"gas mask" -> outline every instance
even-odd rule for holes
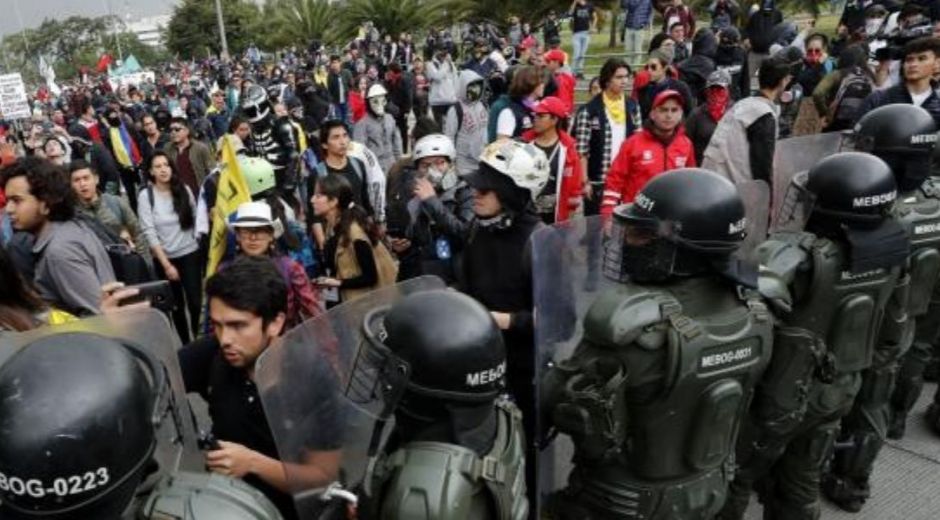
[[[386,96],[377,96],[368,99],[368,103],[371,111],[377,116],[383,116],[385,113],[385,109],[387,104],[387,100]]]
[[[453,187],[457,182],[453,167],[449,167],[443,170],[439,169],[435,166],[430,166],[427,170],[427,178],[432,184],[444,191],[446,191]]]
[[[475,102],[481,99],[483,91],[483,85],[481,81],[477,81],[472,83],[467,86],[466,93],[467,100],[471,102]]]

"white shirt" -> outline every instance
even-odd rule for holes
[[[504,108],[498,115],[496,131],[496,135],[513,136],[516,125],[516,120],[512,108]]]
[[[611,157],[615,159],[620,149],[622,144],[625,140],[627,127],[626,122],[622,123],[615,123],[607,113],[608,123],[611,129]]]
[[[908,91],[912,98],[914,106],[921,106],[925,100],[929,97],[932,92],[932,88],[928,88],[922,93],[918,94]]]

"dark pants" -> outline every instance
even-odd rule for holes
[[[194,331],[198,330],[198,324],[200,319],[202,284],[200,255],[197,251],[177,258],[170,258],[170,262],[176,269],[179,275],[179,281],[171,281],[171,286],[175,302],[173,317],[174,323],[183,344],[189,343]],[[154,262],[159,279],[168,279],[160,262]],[[187,320],[187,310],[189,315]]]
[[[410,147],[410,137],[408,131],[408,112],[411,110],[405,111],[403,109],[402,113],[394,118],[402,139],[402,152],[405,154],[409,153]]]
[[[444,105],[433,105],[431,107],[434,119],[441,128],[443,128],[444,119],[451,106],[454,104],[446,104]]]

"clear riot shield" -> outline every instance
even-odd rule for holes
[[[159,470],[151,475],[144,487],[154,484],[159,478],[177,470],[204,472],[204,459],[199,450],[194,419],[187,400],[176,351],[181,347],[179,337],[170,325],[165,314],[155,309],[141,309],[83,319],[61,325],[49,326],[18,334],[0,334],[0,366],[19,351],[34,341],[53,335],[78,332],[90,333],[117,340],[136,350],[154,363],[154,381],[160,385],[153,412],[153,423],[157,426],[154,459],[159,465]]]
[[[749,261],[755,261],[754,254],[756,247],[766,240],[770,221],[770,187],[766,182],[758,180],[738,184],[736,187],[745,207],[747,222],[747,230],[745,239],[741,246],[737,257]]]
[[[367,474],[370,446],[376,451],[385,439],[373,432],[389,432],[392,428],[376,429],[377,425],[389,418],[407,377],[407,368],[376,355],[374,350],[365,347],[368,340],[363,329],[364,321],[373,311],[390,306],[410,294],[447,287],[438,277],[426,276],[370,292],[367,296],[344,303],[315,319],[308,320],[287,333],[266,351],[257,362],[255,377],[266,415],[281,457],[300,518],[323,518],[335,511],[334,497],[354,501],[350,492],[368,491]]]
[[[545,375],[552,366],[570,357],[582,336],[582,323],[589,307],[597,296],[619,284],[605,274],[604,259],[616,252],[605,242],[603,217],[596,216],[583,219],[575,219],[541,229],[532,235],[534,314],[536,333],[536,374],[537,396],[545,396]],[[538,477],[537,517],[541,518],[545,511],[547,501],[552,493],[565,487],[570,470],[573,447],[570,438],[564,435],[551,436],[548,419],[540,412],[537,423],[539,454],[537,461],[526,461],[535,464]],[[597,285],[588,281],[600,272]],[[589,250],[602,250],[602,255],[588,254]],[[541,402],[537,409],[544,410]]]
[[[807,171],[823,158],[841,151],[846,140],[846,134],[839,132],[816,134],[788,138],[777,141],[774,154],[773,167],[772,200],[771,213],[772,217],[770,231],[773,232],[779,230],[779,212],[784,205],[787,189],[791,180],[798,173]]]

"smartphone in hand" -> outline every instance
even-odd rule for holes
[[[169,281],[165,280],[159,280],[161,281],[149,282],[128,286],[126,287],[138,290],[138,294],[134,296],[123,299],[120,303],[121,306],[128,305],[144,301],[149,301],[152,307],[165,312],[171,312],[175,307],[175,302]]]

